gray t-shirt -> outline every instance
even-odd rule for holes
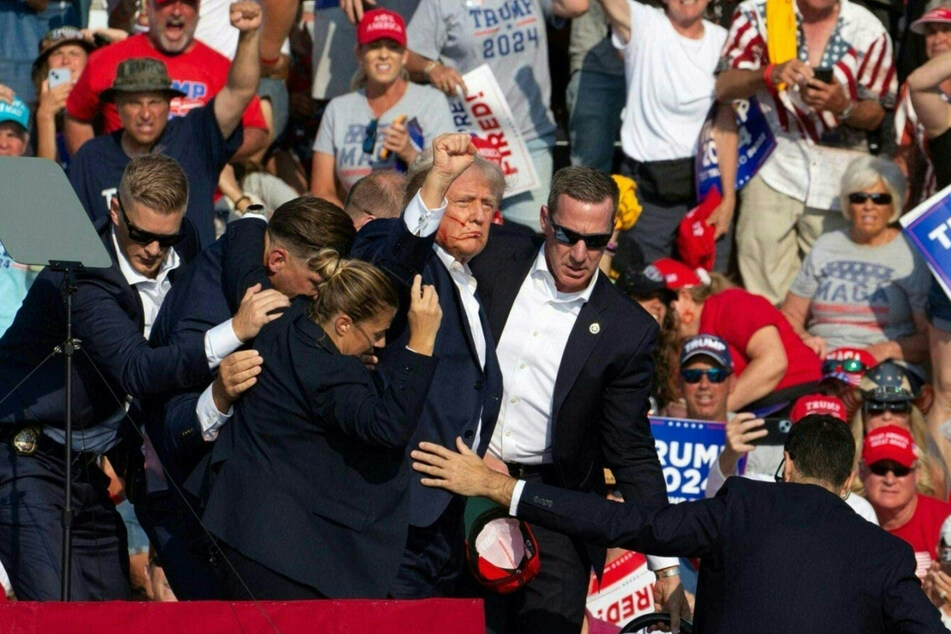
[[[410,50],[428,58],[440,60],[464,74],[486,63],[491,68],[509,104],[515,121],[521,125],[521,133],[526,141],[552,133],[556,127],[550,108],[551,85],[545,19],[550,10],[550,0],[421,0],[407,30]]]
[[[791,293],[811,300],[807,329],[810,334],[824,338],[830,350],[841,347],[864,347],[885,341],[891,341],[915,333],[913,314],[924,314],[931,276],[925,263],[901,233],[884,246],[863,246],[852,241],[847,229],[826,233],[817,240],[790,289]]]
[[[434,138],[440,134],[455,131],[447,98],[443,93],[433,88],[411,83],[400,100],[379,117],[375,144],[373,153],[364,153],[363,146],[368,125],[374,118],[363,89],[337,97],[330,101],[324,113],[313,148],[317,152],[334,155],[336,175],[346,191],[358,180],[374,170],[397,168],[397,158],[392,152],[386,161],[379,158],[389,126],[399,115],[406,115],[410,121],[415,117],[422,129],[423,139],[419,149],[430,146]]]
[[[581,70],[622,77],[624,76],[624,63],[611,41],[610,24],[599,2],[595,1],[590,3],[588,11],[581,16],[572,20],[569,45],[570,73]]]

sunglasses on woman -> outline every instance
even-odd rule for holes
[[[597,250],[605,248],[611,239],[611,233],[601,234],[582,234],[571,230],[561,226],[556,223],[549,216],[549,221],[554,231],[554,237],[559,243],[571,246],[575,245],[579,241],[583,241],[588,249]]]
[[[892,402],[870,401],[865,401],[863,406],[867,414],[872,415],[878,415],[883,414],[887,411],[892,413],[903,414],[910,412],[911,408],[911,403],[907,401]]]
[[[161,248],[168,248],[177,244],[184,238],[184,234],[180,231],[176,234],[172,235],[164,234],[158,234],[146,231],[135,226],[126,214],[121,198],[117,194],[116,198],[124,221],[127,227],[129,238],[134,242],[141,245],[148,245],[156,241]]]
[[[704,374],[711,383],[719,384],[725,381],[731,373],[729,370],[722,368],[698,369],[694,368],[692,369],[683,369],[679,372],[685,383],[692,384],[700,383]]]
[[[849,201],[853,204],[862,204],[869,200],[870,200],[877,205],[887,205],[892,203],[892,197],[890,193],[876,193],[854,192],[849,194]]]
[[[822,363],[821,370],[823,374],[828,374],[841,370],[847,373],[859,373],[864,372],[867,368],[863,362],[857,359],[846,359],[844,360],[827,360]]]
[[[910,474],[913,469],[908,467],[883,461],[874,463],[868,467],[871,472],[876,475],[882,477],[886,476],[891,471],[896,477],[901,478]]]

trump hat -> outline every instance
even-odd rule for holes
[[[858,387],[866,371],[877,364],[876,360],[872,354],[863,349],[845,347],[836,349],[826,355],[821,367],[824,380],[832,378],[845,382],[854,387]]]
[[[888,425],[875,429],[868,433],[863,444],[862,459],[868,465],[885,460],[889,460],[910,469],[915,463],[918,455],[918,450],[909,431],[896,425]]]
[[[390,39],[395,41],[401,46],[405,47],[407,43],[406,29],[404,20],[398,13],[385,9],[374,9],[365,13],[358,26],[357,33],[357,40],[360,45],[365,45],[381,39]]]
[[[925,14],[920,18],[911,24],[910,30],[915,33],[921,35],[925,34],[925,25],[929,23],[940,23],[951,24],[951,8],[944,6],[940,6]]]
[[[699,356],[705,356],[710,358],[723,368],[732,371],[733,363],[727,343],[719,337],[707,334],[702,334],[691,337],[684,342],[680,357],[680,365],[684,366],[689,360]]]
[[[471,572],[478,582],[488,589],[501,594],[511,593],[523,586],[536,576],[540,568],[540,562],[538,544],[528,524],[510,516],[507,509],[485,498],[470,498],[467,502],[464,515],[466,535],[466,555]]]
[[[843,401],[837,397],[816,393],[803,396],[796,400],[790,414],[790,418],[794,424],[806,416],[815,414],[830,415],[847,423],[847,412],[846,407]]]

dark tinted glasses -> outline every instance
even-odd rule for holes
[[[862,204],[869,200],[870,200],[877,205],[887,205],[892,203],[892,195],[888,193],[876,193],[854,192],[849,194],[849,201],[853,204]]]
[[[135,226],[128,217],[121,199],[117,194],[116,198],[124,221],[127,227],[129,237],[132,241],[142,245],[148,245],[156,241],[161,248],[166,248],[176,245],[184,238],[184,234],[180,231],[176,234],[172,235],[152,233],[141,229]]]
[[[705,374],[707,378],[711,383],[721,383],[725,381],[731,373],[729,370],[723,368],[695,369],[682,369],[680,373],[682,378],[686,383],[693,384],[699,383]]]
[[[911,404],[909,401],[886,402],[878,401],[865,401],[863,406],[867,414],[872,415],[879,415],[889,411],[889,412],[902,414],[910,412]]]
[[[602,249],[607,246],[611,238],[612,233],[600,234],[582,234],[563,227],[559,225],[549,218],[549,221],[553,228],[555,238],[559,243],[571,246],[575,245],[579,241],[583,240],[587,248],[594,250]]]
[[[823,374],[828,374],[841,370],[848,373],[864,373],[867,368],[863,362],[857,359],[833,360],[830,359],[823,362],[821,368]]]
[[[363,152],[367,154],[373,154],[377,137],[378,125],[378,119],[374,119],[369,122],[365,128],[365,135],[362,146]]]
[[[894,463],[886,461],[880,461],[869,465],[869,470],[874,474],[878,476],[884,477],[890,472],[894,473],[895,476],[900,478],[909,475],[913,469]]]

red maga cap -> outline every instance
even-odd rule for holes
[[[401,46],[405,47],[407,43],[406,29],[404,20],[398,13],[385,9],[374,9],[365,13],[358,26],[357,33],[358,44],[365,45],[381,39],[390,39],[395,41]]]
[[[868,465],[885,460],[890,460],[907,468],[911,468],[917,459],[918,450],[909,431],[901,427],[893,425],[888,425],[876,429],[868,433],[864,441],[862,456],[864,462]]]

